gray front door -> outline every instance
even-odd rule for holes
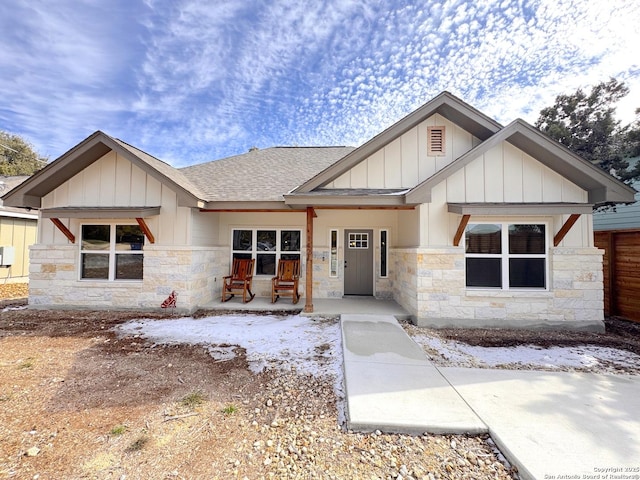
[[[373,230],[345,230],[344,279],[344,295],[373,295]]]

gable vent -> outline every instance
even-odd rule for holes
[[[435,156],[440,156],[445,155],[445,126],[437,126],[435,127],[428,127],[428,155]]]

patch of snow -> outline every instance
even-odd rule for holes
[[[120,335],[138,335],[158,344],[181,344],[202,345],[215,360],[222,361],[234,358],[236,347],[245,349],[249,368],[256,374],[267,368],[290,370],[293,366],[298,373],[319,376],[328,374],[335,375],[341,372],[341,346],[339,325],[337,321],[316,320],[298,315],[286,316],[267,316],[237,315],[235,316],[216,316],[195,319],[191,317],[172,319],[145,319],[129,321],[116,328]]]
[[[3,312],[22,310],[27,309],[27,307],[26,305],[22,305],[20,306],[11,306],[3,308],[0,312],[1,313],[5,313]]]
[[[545,348],[533,345],[524,345],[512,347],[491,347],[473,346],[460,342],[443,339],[427,335],[416,335],[412,338],[420,345],[432,354],[432,359],[437,362],[439,358],[433,358],[439,356],[448,366],[493,368],[510,365],[532,368],[555,369],[575,368],[580,369],[614,366],[625,368],[640,368],[640,356],[628,351],[613,348],[590,345]]]
[[[338,321],[298,316],[266,316],[239,315],[235,316],[216,316],[196,319],[189,317],[174,319],[145,319],[129,321],[115,328],[120,336],[139,336],[158,344],[172,345],[179,344],[201,345],[217,361],[225,361],[235,358],[237,348],[243,348],[246,353],[246,359],[252,372],[259,373],[266,369],[276,369],[286,372],[293,369],[300,374],[308,374],[316,377],[327,376],[333,379],[334,389],[337,398],[338,420],[342,425],[346,420],[344,405],[345,394],[343,382],[341,334]]]

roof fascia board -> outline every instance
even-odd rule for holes
[[[5,206],[11,206],[17,208],[23,208],[36,209],[40,208],[41,202],[40,197],[31,195],[27,195],[21,194],[17,192],[9,191],[2,199]]]
[[[41,208],[41,198],[78,173],[110,150],[108,146],[102,141],[106,136],[102,131],[96,131],[86,139],[37,172],[2,197],[5,205],[20,207]],[[81,159],[74,163],[73,159]]]
[[[0,207],[0,217],[18,218],[27,219],[37,220],[39,218],[38,217],[37,213],[26,213],[14,211],[5,210]]]
[[[281,201],[258,202],[244,201],[214,201],[212,202],[205,202],[202,208],[200,209],[205,210],[230,211],[237,210],[254,211],[277,210],[281,210],[285,212],[291,210],[291,208]]]
[[[16,187],[3,197],[4,204],[8,206],[37,208],[41,208],[41,198],[46,195],[102,157],[110,151],[115,151],[123,156],[147,173],[173,189],[178,194],[178,202],[180,206],[198,207],[200,200],[175,182],[139,158],[132,152],[126,149],[113,139],[101,131],[97,131]]]
[[[593,209],[593,204],[575,203],[448,203],[448,212],[463,215],[546,215],[569,214],[591,214]]]
[[[285,195],[285,203],[290,206],[294,207],[313,206],[347,206],[351,207],[364,206],[407,206],[404,195],[346,195],[333,196],[329,195],[309,195],[297,194],[295,195]]]
[[[633,201],[634,190],[605,172],[578,156],[562,145],[550,138],[521,119],[517,119],[490,138],[469,151],[415,187],[407,193],[407,202],[414,203],[422,203],[431,196],[431,189],[439,183],[500,143],[506,141],[525,152],[544,165],[586,190],[589,194],[589,202],[596,203]]]
[[[382,148],[435,113],[439,113],[455,123],[462,125],[483,140],[501,129],[501,125],[448,92],[443,92],[425,104],[347,155],[293,191],[297,193],[307,193],[333,180]]]
[[[611,202],[623,202],[634,201],[633,197],[635,190],[593,164],[580,157],[563,145],[557,142],[519,118],[513,122],[516,126],[514,133],[510,135],[509,142],[532,156],[545,165],[589,192],[589,201],[594,203]],[[548,151],[552,155],[538,155],[537,145]]]

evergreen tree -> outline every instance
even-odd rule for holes
[[[588,94],[579,88],[573,95],[557,95],[555,104],[542,110],[535,126],[570,149],[575,153],[624,181],[629,181],[640,178],[640,170],[636,168],[630,169],[627,159],[640,153],[640,124],[621,127],[620,122],[615,117],[615,103],[628,94],[629,90],[625,84],[613,78],[606,82],[602,82],[594,86]]]
[[[19,136],[0,130],[0,175],[10,176],[21,175],[31,175],[40,169],[47,163],[48,159],[39,155],[31,144]]]

